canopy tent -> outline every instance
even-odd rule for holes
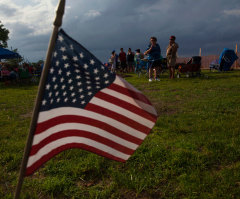
[[[21,56],[17,53],[13,52],[7,49],[3,49],[5,48],[0,47],[0,59],[5,59],[20,58]]]

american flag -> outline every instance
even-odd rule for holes
[[[139,91],[123,79],[110,71],[92,54],[80,44],[71,38],[61,29],[58,34],[54,50],[42,100],[35,132],[25,175],[30,175],[40,167],[47,161],[62,151],[71,148],[80,148],[117,161],[124,162],[131,156],[147,135],[155,124],[157,117],[157,113],[148,99]]]

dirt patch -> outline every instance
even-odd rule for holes
[[[24,114],[20,115],[20,117],[25,118],[31,118],[32,116],[32,110],[31,112]]]
[[[154,102],[152,103],[156,110],[158,114],[158,116],[165,115],[172,115],[177,113],[178,112],[178,108],[177,107],[173,107],[171,104],[167,105],[164,103],[158,102]]]

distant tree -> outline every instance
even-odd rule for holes
[[[0,20],[0,46],[4,48],[8,47],[7,42],[9,38],[8,35],[9,34],[9,30],[5,28],[4,27],[4,26]]]

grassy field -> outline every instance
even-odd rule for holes
[[[112,161],[88,152],[77,149],[66,150],[48,162],[32,176],[25,178],[22,190],[22,198],[39,199],[60,198],[92,198],[96,199],[107,198],[139,198],[143,199],[152,198],[214,198],[219,199],[240,198],[240,71],[222,73],[213,73],[205,72],[205,77],[197,78],[184,78],[169,80],[166,75],[158,82],[149,83],[146,78],[138,78],[133,74],[129,75],[126,79],[148,96],[158,111],[159,116],[155,126],[150,134],[129,160],[125,164]],[[16,186],[19,169],[27,136],[33,105],[37,90],[37,85],[12,85],[6,86],[0,83],[0,198],[12,198]]]

